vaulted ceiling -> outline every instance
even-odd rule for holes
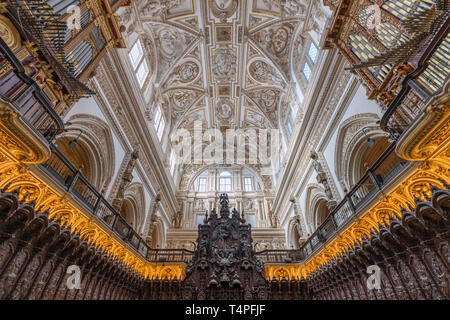
[[[161,104],[172,129],[180,127],[190,128],[195,120],[203,120],[208,127],[253,127],[274,128],[278,127],[281,103],[292,95],[296,67],[295,63],[299,48],[303,48],[304,39],[302,35],[314,26],[315,21],[308,22],[307,16],[320,1],[302,0],[147,0],[137,2],[122,15],[122,19],[134,22],[126,28],[128,34],[136,32],[144,39],[146,50],[150,56],[152,77],[157,102]]]

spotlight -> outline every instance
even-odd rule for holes
[[[80,132],[78,136],[74,139],[73,139],[68,143],[69,147],[73,149],[75,148],[79,138],[81,136],[82,132],[82,130],[79,130]]]
[[[74,139],[69,142],[69,146],[73,149],[76,147],[77,139]]]
[[[375,143],[374,139],[370,138],[366,133],[366,132],[363,130],[367,128],[365,127],[363,127],[362,130],[367,139],[367,144],[368,142],[369,147],[372,147]]]

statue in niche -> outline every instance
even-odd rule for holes
[[[177,212],[175,213],[174,220],[174,227],[177,228],[181,228],[183,217],[183,212],[182,208]]]
[[[195,210],[205,210],[205,203],[203,199],[197,199],[196,203],[195,204]]]
[[[317,177],[316,178],[318,182],[319,183],[323,185],[325,193],[328,199],[327,206],[330,211],[334,209],[336,207],[337,203],[334,198],[332,192],[331,188],[329,184],[325,170],[324,170],[322,165],[319,160],[318,154],[314,151],[311,154],[312,164],[314,168],[317,173]]]
[[[246,204],[245,209],[248,210],[252,210],[253,208],[253,200],[249,199],[250,200],[246,200]]]

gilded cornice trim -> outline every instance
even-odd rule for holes
[[[441,150],[448,149],[450,144],[450,81],[447,81],[441,93],[430,100],[422,113],[411,128],[404,132],[400,140],[397,145],[396,152],[404,159],[415,161],[422,161],[428,159]]]
[[[5,153],[9,154],[23,163],[37,163],[42,162],[49,158],[51,152],[47,141],[37,134],[26,122],[21,119],[20,114],[13,105],[1,99],[0,100],[0,150]]]
[[[448,160],[449,152],[448,148],[432,159],[419,165],[399,183],[395,181],[391,183],[391,191],[387,192],[378,202],[376,199],[374,205],[363,213],[363,214],[334,237],[326,244],[302,263],[286,264],[282,264],[273,266],[269,265],[265,268],[267,275],[273,276],[275,272],[282,274],[286,274],[297,279],[303,277],[305,278],[318,268],[328,263],[339,255],[343,250],[354,245],[355,241],[360,240],[363,236],[370,237],[371,230],[378,230],[380,224],[384,225],[389,223],[389,217],[394,212],[401,212],[403,208],[415,207],[416,199],[424,199],[424,194],[431,198],[431,186],[436,186],[442,189],[446,188],[444,184],[450,185],[450,164]],[[284,267],[284,271],[279,270]]]

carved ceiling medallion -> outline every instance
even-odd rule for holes
[[[159,36],[160,46],[161,50],[165,55],[170,57],[175,55],[179,50],[180,46],[181,38],[179,34],[170,29],[164,28],[159,32]]]
[[[192,62],[185,62],[180,68],[178,72],[179,80],[184,83],[188,83],[193,81],[198,77],[199,73],[199,67],[196,63]]]
[[[216,110],[217,112],[217,116],[220,120],[224,121],[229,120],[232,118],[234,108],[233,103],[231,99],[223,98],[218,101]]]
[[[277,55],[284,51],[288,43],[289,37],[289,31],[285,28],[283,27],[279,27],[274,33],[271,38],[271,41],[272,47],[274,51]]]
[[[236,0],[209,0],[210,5],[211,9],[212,12],[215,17],[220,19],[223,21],[227,20],[230,17],[236,12],[238,5],[238,1]]]
[[[235,78],[237,66],[237,59],[235,55],[234,50],[231,46],[221,46],[214,50],[213,57],[213,63],[212,67],[216,81],[221,82],[232,82]]]

